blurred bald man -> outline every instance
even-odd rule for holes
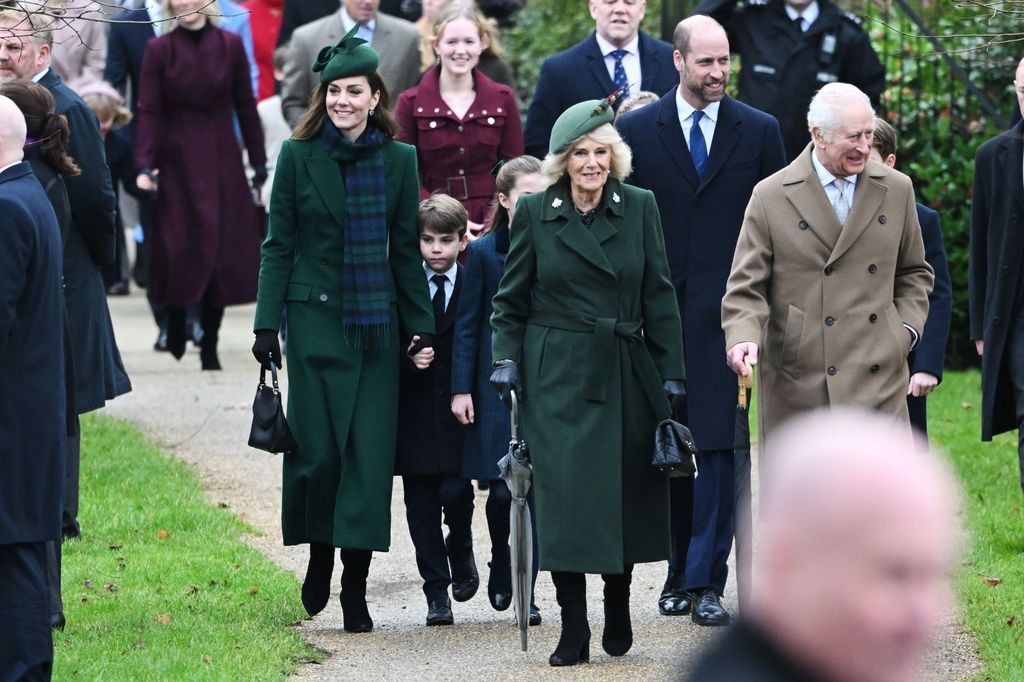
[[[742,619],[705,652],[689,679],[707,682],[743,680],[747,682],[908,682],[915,678],[941,618],[952,607],[950,577],[960,545],[958,488],[949,470],[937,455],[918,450],[910,431],[890,418],[863,410],[814,411],[778,429],[774,441],[787,455],[765,463],[759,535],[761,542],[755,565],[755,589]]]
[[[61,237],[55,213],[44,191],[23,156],[27,124],[12,100],[0,96],[0,265],[0,357],[6,360],[4,389],[0,394],[0,517],[0,680],[50,680],[53,659],[50,616],[50,590],[47,578],[47,542],[61,541],[61,516],[66,451]]]

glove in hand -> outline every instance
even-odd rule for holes
[[[687,397],[685,380],[666,380],[663,385],[663,389],[671,407],[671,414],[673,419],[678,422],[684,423],[686,416],[686,403]]]
[[[282,365],[282,354],[277,330],[260,329],[255,331],[255,339],[252,349],[253,354],[257,361],[267,369],[271,368],[270,362],[272,361],[279,369]]]
[[[512,405],[511,398],[511,391],[516,390],[517,399],[520,404],[524,401],[524,392],[517,364],[510,360],[502,360],[495,363],[494,370],[490,378],[490,383],[495,389],[506,406],[511,410]]]

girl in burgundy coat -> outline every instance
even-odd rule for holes
[[[401,94],[395,111],[400,127],[399,140],[417,147],[422,198],[440,191],[462,201],[469,214],[469,231],[472,239],[482,229],[495,191],[495,181],[491,170],[497,161],[513,158],[523,153],[522,132],[517,103],[510,87],[492,81],[477,68],[481,53],[486,46],[486,20],[473,5],[459,5],[446,10],[435,23],[433,47],[440,64],[425,73],[419,85]]]
[[[142,191],[156,192],[148,294],[153,302],[168,305],[167,347],[179,360],[185,349],[185,309],[202,303],[203,346],[201,351],[202,369],[220,369],[216,348],[224,306],[255,301],[262,226],[248,185],[233,121],[236,115],[255,175],[254,185],[266,179],[264,140],[249,77],[249,67],[240,37],[213,26],[214,17],[204,14],[205,0],[163,0],[165,16],[179,16],[175,29],[146,43],[140,81],[135,159],[139,174],[136,182]]]

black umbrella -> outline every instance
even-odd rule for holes
[[[498,463],[501,478],[505,481],[512,497],[510,512],[510,541],[513,602],[520,635],[522,651],[527,651],[527,642],[532,590],[533,543],[531,515],[527,500],[532,478],[532,468],[526,443],[518,438],[518,398],[514,389],[511,393],[511,438],[508,452]]]
[[[752,368],[747,364],[748,376],[738,375],[738,400],[734,436],[734,461],[735,469],[734,492],[736,567],[738,600],[741,611],[746,604],[751,591],[753,539],[751,499],[751,449],[749,415],[749,404],[752,386]]]

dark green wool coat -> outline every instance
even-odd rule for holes
[[[284,456],[282,522],[285,545],[314,541],[344,548],[387,551],[390,541],[390,510],[395,451],[399,361],[412,334],[434,333],[432,310],[419,252],[416,220],[419,192],[415,149],[393,140],[385,144],[386,197],[392,289],[392,339],[387,349],[367,350],[349,348],[344,339],[342,317],[342,270],[346,208],[345,188],[339,165],[328,156],[319,138],[304,141],[286,140],[280,152],[271,196],[269,233],[263,245],[254,329],[277,329],[287,301],[288,422],[298,443],[298,450]]]
[[[566,179],[546,191],[520,198],[513,221],[511,246],[491,318],[493,358],[519,361],[524,384],[523,429],[533,464],[541,569],[596,573],[622,573],[624,564],[666,560],[669,553],[668,479],[651,470],[655,425],[671,411],[661,385],[663,380],[684,378],[681,326],[674,289],[670,282],[659,215],[652,192],[608,179],[596,219],[588,230],[575,210]]]

